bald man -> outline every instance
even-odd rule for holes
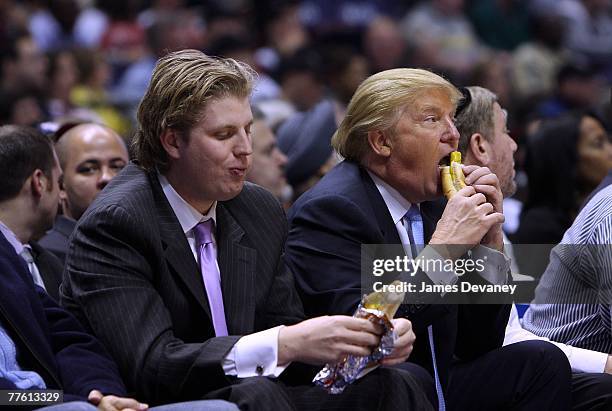
[[[122,138],[110,128],[102,125],[91,123],[82,123],[69,128],[61,134],[57,135],[55,147],[61,167],[64,173],[60,186],[60,203],[62,214],[57,216],[54,226],[38,243],[59,257],[64,262],[67,250],[69,237],[73,230],[77,221],[100,192],[118,173],[128,163],[128,151]]]

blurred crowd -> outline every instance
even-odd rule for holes
[[[356,87],[370,74],[396,67],[421,67],[439,73],[458,86],[480,85],[494,92],[508,113],[508,127],[518,146],[516,161],[519,202],[507,201],[505,229],[512,234],[517,230],[521,203],[528,200],[527,146],[531,135],[538,133],[543,119],[547,122],[571,112],[589,110],[609,131],[611,119],[612,49],[612,0],[337,0],[256,0],[209,1],[181,0],[1,0],[0,5],[0,123],[39,126],[51,134],[65,123],[84,121],[101,123],[111,128],[129,142],[135,123],[135,112],[147,86],[157,58],[171,51],[190,48],[247,62],[260,74],[252,99],[260,125],[254,134],[254,165],[249,176],[288,203],[311,186],[337,162],[329,142]],[[593,182],[586,187],[567,187],[566,175],[552,173],[550,184],[568,192],[572,200],[561,233],[565,230]],[[559,153],[564,140],[577,150],[576,136],[559,140]],[[609,149],[609,140],[597,143],[603,151]],[[543,200],[557,204],[554,192]],[[612,162],[605,152],[601,168]],[[577,163],[580,156],[566,160]],[[586,178],[577,177],[577,186]]]

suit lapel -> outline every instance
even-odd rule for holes
[[[63,268],[60,262],[55,257],[55,256],[46,251],[35,241],[31,241],[30,243],[34,260],[42,279],[47,292],[55,301],[59,301],[59,290],[62,280],[62,274]]]
[[[45,313],[40,309],[39,304],[30,304],[30,299],[38,300],[32,279],[26,264],[14,251],[11,246],[0,233],[0,258],[7,261],[1,265],[12,269],[0,270],[0,311],[0,321],[7,330],[12,330],[15,334],[28,349],[53,380],[58,388],[62,387],[59,377],[55,371],[57,368],[53,357],[53,353],[46,349],[48,345],[43,330],[47,327],[36,323],[45,320]]]
[[[430,201],[421,203],[421,207],[420,208],[423,221],[424,235],[425,243],[429,243],[432,235],[435,230],[437,222],[440,218],[443,212],[446,205],[446,200],[440,199],[442,200]]]
[[[372,206],[373,212],[376,219],[385,244],[401,244],[401,241],[395,225],[384,200],[378,189],[366,170],[360,167],[360,173],[368,197]]]
[[[234,218],[228,209],[226,203],[218,203],[217,210],[217,226],[216,230],[217,250],[217,258],[221,276],[221,282],[227,326],[230,335],[250,334],[254,329],[255,300],[255,268],[257,255],[255,249],[239,244],[245,233],[243,229]]]
[[[152,172],[149,176],[151,183],[155,204],[157,216],[159,222],[160,234],[164,251],[164,257],[173,271],[180,277],[196,300],[206,313],[212,324],[212,318],[206,294],[201,276],[200,270],[190,248],[186,237],[178,220],[166,198],[156,175]]]

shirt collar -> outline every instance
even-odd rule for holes
[[[14,232],[10,229],[1,221],[0,222],[0,231],[8,241],[13,247],[18,255],[22,255],[21,254],[23,250],[24,246],[19,240],[16,236]]]
[[[217,201],[215,201],[205,216],[188,203],[178,194],[163,174],[158,173],[159,180],[163,191],[181,226],[184,233],[186,234],[194,228],[200,222],[212,219],[216,226],[216,209]]]
[[[398,191],[373,173],[368,170],[367,171],[374,182],[386,205],[390,213],[394,223],[397,225],[402,219],[410,208],[412,204],[404,198]]]

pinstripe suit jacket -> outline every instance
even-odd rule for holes
[[[218,259],[229,337],[215,337],[207,298],[200,272],[181,227],[164,194],[155,173],[147,173],[132,162],[109,184],[79,221],[67,256],[65,281],[61,291],[61,302],[102,340],[116,360],[127,386],[141,398],[154,403],[200,398],[209,391],[222,388],[233,381],[224,375],[221,361],[240,336],[278,325],[299,322],[303,316],[301,304],[293,283],[293,278],[283,263],[283,247],[287,231],[286,218],[280,206],[270,193],[248,182],[237,198],[217,204],[217,232]]]

